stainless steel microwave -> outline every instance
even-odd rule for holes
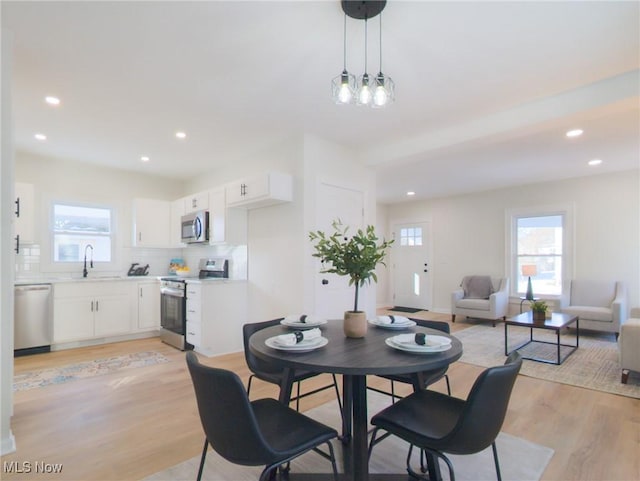
[[[208,242],[209,238],[209,211],[198,211],[185,215],[181,217],[181,241],[184,243],[199,243]]]

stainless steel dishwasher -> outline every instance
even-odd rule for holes
[[[52,311],[51,284],[15,285],[14,296],[14,355],[17,356],[42,352],[49,352],[52,339]]]

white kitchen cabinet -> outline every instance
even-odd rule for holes
[[[265,174],[248,177],[228,184],[226,188],[226,201],[228,207],[239,207],[249,209],[263,207],[285,202],[293,201],[293,180],[290,174],[275,172],[270,172]]]
[[[198,211],[207,210],[210,208],[209,199],[209,195],[208,191],[206,191],[192,194],[183,198],[184,206],[184,211],[186,214]]]
[[[54,287],[53,344],[124,334],[131,332],[132,322],[130,305],[132,284],[128,282],[106,281],[95,282],[86,281],[58,283]]]
[[[160,329],[160,284],[156,281],[152,282],[139,282],[137,286],[137,326],[138,330]]]
[[[170,213],[170,230],[169,235],[170,243],[170,247],[177,248],[181,248],[187,245],[181,241],[181,236],[182,231],[181,226],[181,217],[185,214],[184,199],[178,199],[178,200],[171,202]]]
[[[247,211],[244,209],[228,208],[226,204],[226,195],[224,187],[209,191],[209,243],[213,245],[223,243],[231,245],[246,245],[247,241]]]
[[[243,351],[242,326],[246,321],[246,299],[247,295],[245,282],[216,280],[217,281],[187,282],[187,342],[193,344],[196,351],[207,356]]]
[[[33,184],[16,182],[15,185],[15,195],[14,214],[15,218],[14,229],[14,236],[16,244],[16,249],[19,250],[19,246],[25,244],[33,244],[35,241],[35,197]]]
[[[170,238],[171,210],[171,202],[162,200],[137,198],[133,200],[134,212],[133,216],[134,224],[134,234],[133,245],[139,247],[155,247],[166,248],[171,246]]]

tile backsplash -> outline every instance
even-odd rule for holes
[[[168,274],[169,265],[171,258],[182,258],[196,275],[200,258],[215,257],[226,257],[230,259],[230,279],[247,279],[247,246],[222,246],[192,246],[181,249],[124,248],[120,252],[118,262],[120,268],[107,273],[115,275],[126,275],[133,263],[137,263],[142,267],[149,264],[149,276],[160,276]],[[41,268],[41,250],[39,245],[27,245],[20,248],[20,253],[16,255],[15,274],[16,279],[34,279],[46,277],[67,277],[81,274],[76,265],[71,266],[68,272],[43,272]],[[101,271],[102,275],[108,272]]]

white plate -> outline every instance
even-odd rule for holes
[[[386,339],[385,342],[388,346],[405,351],[419,353],[429,353],[442,352],[451,349],[451,340],[442,336],[432,336],[428,335],[427,338],[437,338],[435,339],[428,339],[435,342],[439,342],[439,344],[428,346],[430,345],[422,345],[416,344],[413,340],[413,334],[411,335],[404,335],[391,337]]]
[[[324,346],[328,344],[328,339],[324,337],[320,337],[309,340],[304,340],[294,345],[289,346],[281,345],[277,340],[277,336],[275,336],[265,340],[265,344],[269,347],[275,349],[284,351],[297,352],[306,352],[314,350]]]
[[[416,322],[409,320],[409,321],[389,323],[382,323],[375,319],[367,321],[371,324],[375,326],[383,329],[394,330],[402,330],[407,328],[416,326]]]
[[[283,325],[290,328],[299,329],[309,329],[314,328],[327,323],[327,319],[323,319],[308,321],[303,323],[298,321],[289,321],[284,319],[279,322]]]

